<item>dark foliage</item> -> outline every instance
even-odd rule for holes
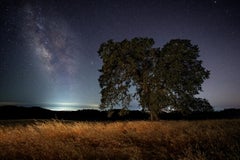
[[[135,99],[143,109],[151,114],[151,119],[158,119],[158,115],[165,108],[169,106],[180,112],[204,111],[212,111],[211,105],[204,99],[195,98],[195,95],[201,91],[201,85],[209,76],[209,71],[202,66],[202,61],[198,59],[199,57],[199,49],[197,45],[193,45],[189,40],[173,39],[161,48],[153,48],[154,40],[150,38],[134,38],[130,40],[126,39],[120,42],[115,42],[112,40],[102,44],[99,49],[98,53],[103,62],[102,68],[99,70],[101,73],[99,80],[102,95],[100,108],[105,109],[105,108],[112,109],[116,106],[121,106],[123,110],[127,110],[132,99]]]

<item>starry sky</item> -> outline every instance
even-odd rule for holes
[[[100,88],[98,83],[99,71],[102,64],[97,52],[100,44],[110,39],[120,41],[126,38],[129,39],[136,37],[152,37],[155,41],[155,47],[161,47],[170,40],[178,38],[183,39],[189,39],[200,47],[200,59],[203,60],[203,66],[211,71],[210,79],[206,80],[203,85],[203,91],[198,96],[208,99],[217,111],[224,108],[240,108],[240,75],[239,71],[240,67],[240,2],[236,0],[125,0],[41,0],[0,0],[0,104],[26,104],[30,105],[41,104],[58,104],[66,106],[65,109],[70,109],[70,105],[81,106],[87,106],[90,108],[97,108],[100,102]]]

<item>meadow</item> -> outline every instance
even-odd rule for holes
[[[228,160],[226,159],[236,160],[240,160],[240,119],[234,119],[230,120],[209,120],[187,121],[133,121],[111,122],[89,122],[61,121],[57,120],[27,121],[0,121],[0,159],[31,159],[40,160],[46,159],[50,160],[61,159],[77,159],[81,160],[90,159],[130,159],[143,160],[154,159],[167,160],[171,159],[188,160],[205,160],[209,159]]]

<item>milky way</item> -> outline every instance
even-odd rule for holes
[[[54,19],[50,15],[46,15],[42,13],[41,7],[35,7],[33,10],[33,6],[28,5],[24,7],[25,17],[23,23],[26,34],[28,35],[27,42],[31,45],[33,53],[37,56],[42,63],[46,70],[56,81],[71,84],[70,80],[71,80],[76,72],[76,52],[79,52],[75,48],[73,39],[72,34],[69,27],[62,18]]]
[[[77,63],[78,55],[80,51],[75,43],[75,38],[68,24],[60,17],[54,17],[50,15],[55,12],[51,10],[51,14],[43,13],[41,6],[32,6],[28,4],[23,9],[24,14],[23,23],[23,29],[25,37],[26,43],[28,43],[30,49],[39,62],[37,63],[45,70],[45,76],[49,76],[55,85],[55,92],[62,92],[62,95],[56,94],[54,99],[61,99],[61,97],[70,98],[73,91],[76,78],[76,74],[78,67]],[[68,95],[64,95],[65,92]]]

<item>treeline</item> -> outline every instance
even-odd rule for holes
[[[23,119],[51,119],[68,120],[91,121],[103,121],[136,120],[150,120],[150,114],[146,112],[138,111],[129,111],[123,112],[120,110],[103,111],[95,110],[90,110],[68,111],[53,111],[41,108],[42,107],[31,107],[11,106],[0,106],[0,120]],[[226,109],[222,111],[208,112],[193,112],[189,114],[185,114],[178,112],[171,112],[169,113],[163,112],[159,114],[159,118],[163,120],[185,120],[220,119],[225,119],[240,118],[240,109]]]

